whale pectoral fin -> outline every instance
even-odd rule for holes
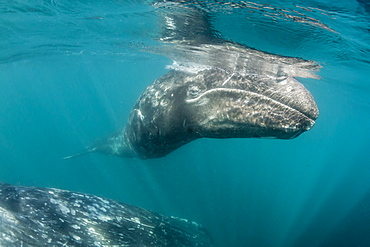
[[[68,156],[61,158],[64,160],[73,158],[85,155],[96,151],[96,148],[91,148],[73,155]]]

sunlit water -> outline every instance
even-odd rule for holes
[[[134,103],[146,86],[166,72],[165,66],[173,63],[169,58],[149,51],[158,46],[158,10],[147,1],[41,1],[1,1],[0,16],[0,180],[8,183],[65,189],[99,195],[146,208],[167,215],[172,215],[193,220],[205,226],[213,237],[216,246],[370,246],[370,160],[369,156],[370,136],[369,124],[370,116],[370,5],[365,1],[290,1],[228,2],[204,1],[196,5],[209,13],[214,28],[224,38],[267,52],[313,60],[323,66],[318,73],[321,79],[298,79],[311,91],[320,109],[320,116],[313,129],[293,140],[232,139],[228,140],[202,139],[186,145],[165,158],[150,160],[123,159],[95,154],[64,161],[62,157],[78,152],[95,140],[106,135],[123,126]]]

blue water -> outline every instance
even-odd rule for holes
[[[15,184],[65,189],[99,195],[146,208],[167,215],[172,215],[196,221],[207,228],[217,246],[370,246],[370,127],[370,5],[366,0],[328,1],[321,0],[299,1],[277,1],[235,2],[230,4],[225,1],[203,1],[203,7],[209,14],[215,29],[226,39],[279,55],[294,56],[316,61],[324,67],[317,73],[322,79],[298,79],[310,90],[320,108],[320,115],[313,129],[293,140],[241,139],[201,139],[188,144],[164,158],[152,160],[123,159],[95,154],[64,161],[62,157],[81,151],[85,146],[123,126],[137,98],[147,85],[167,72],[165,66],[173,62],[162,55],[147,52],[148,48],[161,45],[155,39],[158,32],[158,12],[146,1],[70,1],[20,0],[0,2],[0,181]]]

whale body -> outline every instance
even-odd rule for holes
[[[8,247],[29,246],[148,246],[170,246],[213,246],[210,238],[205,229],[197,223],[174,217],[165,216],[148,210],[123,203],[91,195],[63,190],[32,187],[17,186],[4,183],[0,183],[0,246]]]

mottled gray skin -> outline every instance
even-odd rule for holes
[[[242,138],[263,137],[285,139],[290,139],[296,137],[313,126],[318,114],[316,105],[310,93],[299,83],[294,78],[288,77],[282,81],[278,82],[252,76],[236,74],[230,75],[219,69],[210,69],[193,74],[172,70],[157,80],[144,91],[134,107],[126,126],[122,131],[107,139],[93,150],[123,157],[135,157],[143,159],[162,157],[185,144],[199,138]]]
[[[164,43],[163,47],[157,47],[152,51],[166,56],[175,61],[169,72],[152,83],[142,94],[133,109],[126,126],[120,131],[88,148],[85,152],[65,158],[69,158],[91,152],[96,152],[123,157],[132,157],[142,159],[159,158],[165,156],[185,144],[199,138],[267,138],[290,139],[296,137],[313,126],[318,115],[318,108],[311,94],[295,77],[318,78],[309,71],[321,68],[315,62],[298,58],[275,55],[222,39],[213,31],[206,14],[192,5],[184,5],[178,1],[159,1],[155,4],[161,17],[161,34],[159,40]]]
[[[29,246],[119,246],[155,246],[184,246],[212,246],[210,238],[201,226],[193,222],[173,217],[164,216],[141,208],[91,195],[55,189],[16,186],[0,183],[0,246],[8,247]]]

